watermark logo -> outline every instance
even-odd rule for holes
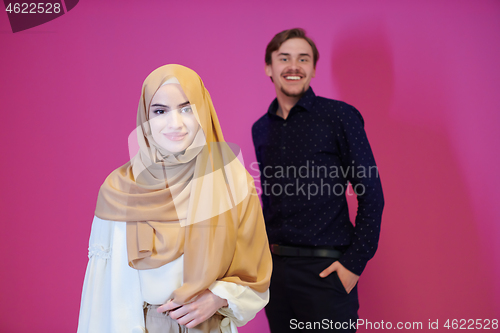
[[[362,196],[367,192],[366,186],[371,183],[370,178],[379,178],[378,167],[375,165],[371,166],[355,165],[353,160],[352,165],[342,166],[331,165],[327,166],[323,165],[319,166],[314,164],[314,161],[307,160],[302,166],[292,165],[283,166],[279,165],[271,166],[263,166],[258,162],[251,163],[250,168],[254,173],[250,172],[255,182],[260,184],[260,189],[256,188],[257,194],[268,196],[299,196],[308,200],[317,196],[328,196],[333,195],[338,196],[351,195]],[[357,180],[354,184],[348,179]]]
[[[5,9],[8,16],[13,33],[19,32],[25,30],[35,27],[55,19],[63,15],[71,10],[78,4],[79,0],[46,1],[45,2],[35,1],[12,1],[4,0]]]

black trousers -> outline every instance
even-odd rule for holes
[[[270,295],[270,301],[265,310],[272,333],[293,332],[356,332],[355,324],[358,317],[357,312],[359,308],[357,286],[348,294],[340,281],[336,272],[331,273],[328,277],[324,278],[319,277],[319,273],[332,264],[336,260],[327,258],[293,257],[280,256],[273,254],[273,273],[271,278]]]

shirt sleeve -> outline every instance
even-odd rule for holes
[[[377,249],[384,201],[383,193],[378,169],[364,128],[364,122],[360,112],[350,105],[345,104],[341,109],[342,119],[341,124],[343,135],[339,141],[342,167],[347,175],[347,180],[351,183],[358,200],[358,208],[355,223],[354,233],[351,244],[339,261],[346,268],[357,275],[361,275],[369,259],[373,257]]]
[[[252,128],[252,137],[256,155],[256,157],[259,168],[260,179],[259,179],[261,187],[265,181],[265,177],[263,171],[263,167],[262,159],[260,153],[258,138],[258,133],[259,129],[258,127],[258,123],[255,123]],[[269,206],[269,198],[264,189],[261,189],[261,197],[263,209],[266,210]]]
[[[139,278],[137,271],[128,266],[126,247],[126,224],[122,222],[116,222],[108,221],[95,217],[93,221],[89,245],[89,258],[83,286],[77,333],[112,333],[129,332],[138,333],[145,332],[142,297],[140,291]]]
[[[226,299],[228,303],[228,307],[221,308],[218,312],[230,320],[234,324],[239,327],[244,325],[254,318],[259,311],[262,310],[269,300],[269,289],[262,293],[260,293],[255,291],[249,287],[236,284],[231,282],[219,281],[215,281],[209,288],[211,292],[221,298]]]

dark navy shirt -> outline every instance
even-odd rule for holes
[[[278,107],[277,98],[272,102],[267,113],[252,126],[252,133],[260,175],[263,209],[269,241],[273,244],[296,246],[338,248],[344,252],[340,262],[353,273],[360,275],[377,250],[384,199],[378,171],[364,128],[364,122],[360,113],[353,107],[343,102],[316,96],[311,87],[291,110],[286,120],[276,115]],[[354,227],[349,218],[346,196],[354,192],[358,195],[358,209]],[[349,181],[353,188],[346,187]]]

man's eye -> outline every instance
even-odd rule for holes
[[[186,107],[181,108],[181,112],[183,113],[187,113],[192,112],[192,110],[190,106],[186,106]]]
[[[286,58],[282,58],[279,60],[283,61],[287,61],[287,59]]]

